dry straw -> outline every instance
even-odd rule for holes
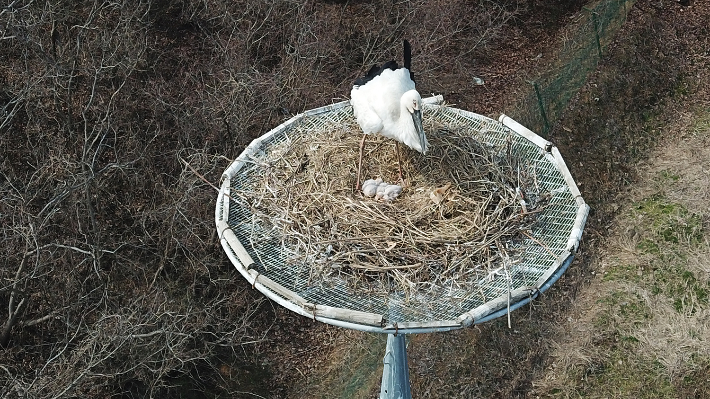
[[[405,182],[402,194],[392,203],[365,197],[355,187],[360,131],[357,125],[350,123],[326,130],[318,136],[295,136],[271,148],[266,156],[263,177],[252,181],[232,194],[248,204],[253,216],[251,221],[280,236],[289,264],[308,264],[312,281],[347,281],[350,285],[379,287],[411,293],[437,287],[456,287],[469,286],[516,262],[522,255],[527,234],[550,195],[539,192],[533,167],[511,154],[512,144],[509,140],[498,146],[481,143],[469,131],[424,120],[431,149],[425,156],[401,146]],[[368,135],[363,166],[363,179],[379,177],[392,184],[398,176],[397,159],[393,140]]]

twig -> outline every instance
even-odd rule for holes
[[[558,256],[556,255],[550,250],[548,246],[543,243],[542,242],[526,232],[527,231],[521,230],[521,233],[528,237],[529,238],[534,241],[542,247],[551,255],[554,257]]]

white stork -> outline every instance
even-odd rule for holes
[[[421,110],[421,97],[415,88],[414,76],[411,70],[411,46],[405,39],[404,44],[404,67],[400,69],[395,61],[386,62],[382,67],[373,66],[365,76],[356,80],[351,93],[351,103],[356,119],[364,134],[360,144],[360,152],[356,188],[360,189],[360,181],[365,138],[367,134],[378,134],[395,140],[397,157],[399,166],[399,179],[402,179],[402,170],[398,143],[402,142],[411,148],[422,153],[426,153],[428,144],[423,128]]]

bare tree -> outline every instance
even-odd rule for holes
[[[258,297],[243,294],[247,287],[236,285],[217,250],[208,205],[214,195],[204,182],[187,169],[182,159],[214,178],[226,159],[206,154],[194,137],[180,142],[186,136],[171,124],[177,119],[184,127],[190,124],[166,113],[175,108],[175,86],[170,93],[151,92],[145,85],[160,86],[163,76],[156,76],[156,64],[161,62],[160,33],[151,32],[156,13],[163,11],[150,2],[69,2],[14,2],[0,11],[1,51],[11,61],[1,69],[0,142],[4,154],[0,171],[0,236],[3,260],[0,290],[4,310],[0,324],[1,394],[20,397],[48,398],[76,396],[91,397],[121,392],[156,395],[182,383],[179,375],[207,369],[214,379],[206,389],[229,391],[231,382],[219,379],[218,363],[246,357],[236,350],[259,340],[247,321],[261,302]],[[183,118],[198,111],[181,109]]]

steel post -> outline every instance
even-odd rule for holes
[[[411,399],[411,395],[407,357],[406,350],[405,334],[388,334],[386,352],[383,360],[384,366],[380,395],[380,399]]]

